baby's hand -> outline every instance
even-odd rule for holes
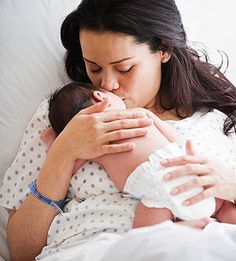
[[[50,127],[51,128],[46,128],[42,133],[40,136],[40,139],[44,142],[47,147],[46,152],[48,152],[52,144],[55,140],[56,138],[56,134],[52,128]]]

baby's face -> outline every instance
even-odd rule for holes
[[[105,95],[107,95],[109,98],[109,106],[108,110],[119,110],[126,109],[126,106],[123,100],[118,96],[112,93],[113,92],[104,91]]]
[[[116,95],[111,92],[104,90],[102,91],[94,91],[93,95],[95,100],[95,102],[100,102],[107,98],[108,98],[109,105],[106,110],[121,110],[126,109],[126,106],[124,102],[120,97]]]

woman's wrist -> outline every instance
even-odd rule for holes
[[[37,190],[41,193],[50,198],[54,200],[60,200],[66,197],[74,166],[75,163],[73,161],[63,157],[60,153],[58,155],[56,152],[50,151],[37,179]]]

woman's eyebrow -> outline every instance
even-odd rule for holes
[[[116,64],[130,59],[134,58],[134,56],[130,57],[124,58],[123,59],[109,63],[112,65],[112,64]],[[83,58],[86,62],[91,63],[97,65],[96,62],[90,60],[84,57]]]

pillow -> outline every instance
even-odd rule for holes
[[[16,154],[18,148],[25,128],[41,101],[47,97],[52,91],[68,82],[64,67],[63,57],[65,52],[60,40],[60,26],[67,14],[77,7],[80,1],[76,0],[56,1],[58,0],[42,0],[38,1],[24,0],[20,1],[6,0],[1,0],[0,21],[0,30],[1,34],[0,39],[0,116],[0,142],[1,146],[0,161],[0,184],[7,168],[13,160]]]

